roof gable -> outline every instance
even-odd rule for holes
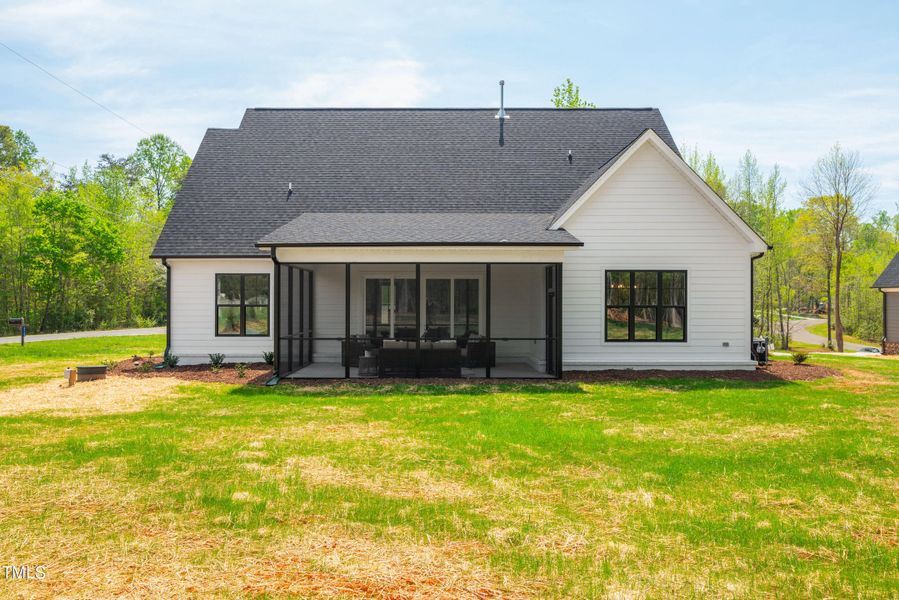
[[[153,256],[183,256],[264,255],[254,246],[261,238],[305,213],[519,213],[551,215],[598,169],[647,128],[655,129],[673,153],[678,152],[658,109],[507,109],[512,118],[504,123],[504,146],[500,146],[495,109],[249,109],[237,130],[209,129],[179,193]]]
[[[897,253],[875,282],[873,286],[875,288],[899,288],[899,253]]]
[[[723,218],[734,227],[747,242],[753,246],[753,250],[760,253],[764,252],[770,247],[728,204],[709,187],[707,183],[690,168],[678,153],[674,152],[654,130],[647,129],[589,177],[559,210],[551,228],[561,228],[570,217],[585,203],[642,147],[647,144],[654,146],[660,153]]]

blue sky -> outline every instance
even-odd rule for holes
[[[498,79],[505,78],[508,106],[548,106],[552,88],[567,76],[580,85],[583,95],[602,106],[659,106],[677,142],[714,152],[730,173],[744,150],[752,148],[764,168],[780,163],[789,181],[787,203],[799,204],[800,184],[814,161],[836,141],[859,152],[879,187],[872,208],[894,210],[899,198],[899,2],[577,2],[561,0],[550,2],[264,2],[129,2],[106,0],[0,1],[0,40],[147,130],[170,134],[192,155],[208,127],[235,127],[247,106],[495,106]],[[141,134],[0,47],[0,122],[28,131],[46,156],[64,166],[94,160],[102,153],[128,154]]]

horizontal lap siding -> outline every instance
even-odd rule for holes
[[[665,362],[745,362],[749,356],[750,251],[744,237],[654,148],[647,145],[636,152],[563,226],[585,244],[583,248],[566,252],[564,267],[563,311],[564,360],[569,368],[591,364],[626,363],[635,365]],[[604,343],[604,271],[615,270],[686,270],[688,274],[688,341],[684,343]]]
[[[266,273],[270,275],[270,299],[274,299],[273,262],[267,259],[170,259],[169,263],[171,267],[172,286],[171,293],[171,352],[180,357],[183,364],[208,362],[208,353],[223,353],[227,362],[262,362],[262,352],[273,350],[273,337],[221,337],[215,335],[215,273]],[[274,330],[274,310],[270,306],[270,332]]]
[[[899,342],[899,292],[885,292],[886,298],[886,330],[885,334],[887,342]]]

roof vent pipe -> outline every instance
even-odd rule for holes
[[[569,164],[572,164],[573,162],[573,155],[571,150],[569,149],[567,157]]]
[[[499,80],[501,98],[500,101],[500,107],[498,112],[495,116],[495,119],[499,120],[499,145],[504,146],[504,121],[510,118],[504,109],[504,80]]]
[[[501,96],[499,112],[495,115],[495,119],[505,120],[511,118],[506,113],[504,109],[504,79],[499,81]]]

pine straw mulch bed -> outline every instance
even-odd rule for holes
[[[759,382],[810,381],[840,375],[840,371],[832,368],[807,364],[797,365],[782,361],[776,361],[754,370],[690,371],[644,370],[625,369],[594,371],[566,371],[561,383],[593,383],[655,379],[677,379],[692,378]],[[272,367],[265,363],[247,363],[245,376],[240,378],[234,364],[226,364],[216,372],[208,365],[192,365],[161,369],[155,368],[162,360],[149,358],[140,358],[121,361],[109,370],[109,374],[140,378],[171,377],[183,380],[236,384],[264,385],[273,375]],[[386,378],[356,379],[281,379],[282,384],[304,387],[319,387],[350,382],[354,385],[387,386],[413,383],[417,386],[428,385],[468,385],[488,383],[488,380],[461,378],[424,378],[420,379]],[[558,380],[524,379],[491,379],[488,384],[547,385],[559,384]]]
[[[207,364],[178,366],[173,368],[155,368],[161,364],[161,359],[149,358],[133,358],[119,362],[107,371],[111,375],[120,375],[129,377],[142,378],[168,377],[182,380],[193,381],[239,384],[263,385],[271,378],[273,373],[272,366],[265,363],[246,363],[244,377],[240,377],[234,364],[225,364],[219,371],[213,371],[211,366]]]
[[[631,369],[596,371],[581,371],[565,372],[563,379],[567,381],[596,382],[617,381],[632,381],[646,379],[696,378],[703,379],[717,379],[751,381],[811,381],[841,375],[840,371],[832,368],[817,365],[805,364],[798,365],[783,361],[774,361],[765,366],[758,367],[754,370],[692,371],[642,370]]]

